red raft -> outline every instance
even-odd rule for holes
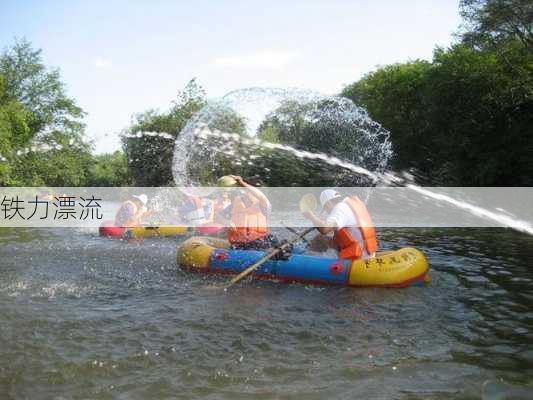
[[[187,237],[196,235],[209,236],[219,236],[224,235],[226,231],[224,225],[215,224],[211,224],[203,226],[195,227],[172,225],[146,226],[124,227],[120,227],[111,222],[104,222],[99,228],[99,235],[103,237],[124,238],[138,238],[161,237]]]

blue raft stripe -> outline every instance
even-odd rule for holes
[[[348,280],[348,276],[350,264],[350,260],[341,260],[330,258],[292,254],[288,260],[278,260],[280,261],[269,260],[256,270],[258,274],[270,275],[274,279],[278,278],[286,280],[317,281],[326,282],[334,284],[346,284]],[[264,256],[265,252],[261,251],[243,250],[234,250],[216,249],[212,254],[210,260],[210,267],[213,272],[230,273],[238,273],[242,271]]]

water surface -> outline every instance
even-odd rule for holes
[[[248,281],[224,294],[208,289],[214,278],[181,272],[175,262],[176,239],[164,239],[130,242],[100,238],[91,230],[5,229],[0,231],[0,389],[1,399],[70,399],[223,398],[342,399],[365,398],[396,399],[467,399],[486,398],[516,398],[529,396],[528,388],[533,385],[533,237],[503,229],[383,229],[380,236],[384,248],[416,246],[426,253],[431,263],[433,281],[429,286],[404,289],[357,289]]]

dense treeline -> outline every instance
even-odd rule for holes
[[[342,94],[366,108],[372,117],[390,131],[396,155],[393,167],[397,169],[416,168],[425,178],[426,183],[446,185],[486,186],[533,186],[533,53],[532,38],[533,2],[521,0],[463,0],[460,5],[465,22],[460,42],[447,49],[436,48],[432,62],[416,60],[407,63],[385,66],[367,75],[359,81],[345,88]]]

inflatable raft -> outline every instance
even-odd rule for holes
[[[187,237],[199,234],[207,236],[215,236],[223,234],[225,231],[223,226],[215,225],[194,227],[171,225],[149,226],[123,227],[119,227],[110,222],[102,224],[99,228],[99,235],[104,237],[127,238],[140,238],[163,237]]]
[[[299,254],[292,254],[285,260],[269,260],[251,274],[257,278],[309,284],[327,284],[357,287],[378,287],[399,288],[429,282],[429,264],[423,253],[414,248],[404,248],[399,250],[379,253],[374,258],[353,261]],[[177,256],[177,262],[182,268],[198,272],[218,274],[237,274],[258,260],[265,254],[263,251],[235,250],[230,249],[227,241],[221,239],[201,237],[192,237],[178,247]]]

